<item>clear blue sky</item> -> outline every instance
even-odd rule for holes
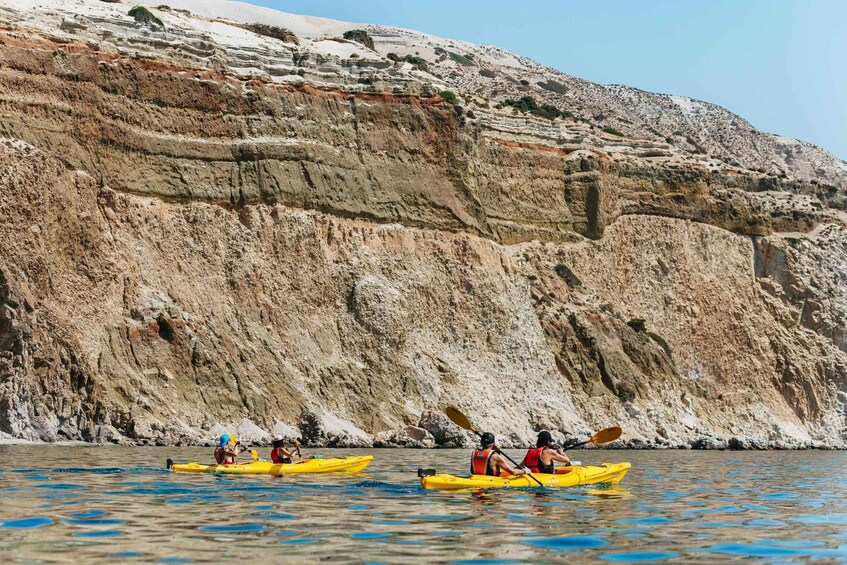
[[[559,0],[450,0],[409,1],[405,0],[249,0],[253,3],[285,11],[357,22],[384,24],[410,28],[441,36],[502,47],[572,75],[603,84],[624,84],[655,92],[685,95],[721,105],[745,118],[759,129],[812,142],[847,160],[847,0]]]

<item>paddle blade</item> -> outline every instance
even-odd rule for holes
[[[622,429],[619,427],[610,427],[596,433],[589,441],[590,443],[601,444],[613,441],[619,438],[622,433]]]
[[[466,415],[456,408],[452,406],[448,406],[445,410],[445,413],[452,422],[463,429],[476,432],[476,430]]]
[[[250,454],[254,461],[256,461],[259,459],[257,450],[250,450]]]

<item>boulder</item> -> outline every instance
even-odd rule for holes
[[[298,425],[303,443],[310,446],[317,446],[355,448],[372,447],[373,439],[366,433],[348,421],[342,419],[330,413],[319,414],[309,409],[304,409],[298,420]]]
[[[397,430],[392,430],[381,432],[375,436],[373,444],[376,447],[395,447],[418,448],[432,448],[436,447],[436,443],[432,435],[427,430],[415,426],[407,425]]]
[[[727,442],[711,436],[701,436],[694,440],[691,444],[692,449],[704,450],[711,449],[727,449]]]
[[[424,430],[430,434],[436,446],[450,448],[464,448],[472,446],[474,442],[470,439],[469,435],[466,431],[454,424],[442,413],[428,410],[422,413],[417,427]]]
[[[250,444],[269,445],[272,437],[266,431],[259,427],[250,420],[245,417],[238,425],[236,428],[236,433],[240,441],[245,445]]]

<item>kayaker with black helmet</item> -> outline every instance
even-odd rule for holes
[[[481,435],[481,449],[476,449],[473,451],[471,464],[471,474],[478,475],[500,476],[501,471],[511,475],[523,475],[529,471],[520,468],[516,469],[512,467],[501,453],[499,448],[495,443],[495,437],[491,432],[486,432]]]
[[[522,465],[535,473],[546,473],[551,474],[555,472],[554,463],[556,461],[570,465],[570,459],[560,448],[556,449],[551,445],[552,441],[552,437],[549,431],[543,430],[538,434],[535,448],[528,450],[522,462]]]
[[[298,457],[302,458],[299,445],[295,447],[294,452],[288,450],[285,446],[285,441],[284,436],[278,435],[273,438],[273,448],[271,452],[271,458],[274,464],[286,464],[292,462],[291,458],[294,453],[296,453]]]

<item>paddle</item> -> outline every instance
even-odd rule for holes
[[[445,411],[446,414],[450,420],[458,426],[466,430],[471,431],[481,438],[482,434],[475,428],[465,414],[464,414],[456,408],[452,406],[448,406]],[[522,467],[506,454],[498,450],[498,453],[502,454],[509,461],[518,468]],[[528,472],[526,474],[540,486],[544,486],[532,473]]]
[[[574,449],[590,443],[597,445],[613,441],[619,438],[622,433],[622,429],[619,427],[609,427],[594,434],[590,439],[564,448],[566,450]]]
[[[299,440],[299,438],[295,438],[294,441],[296,447],[298,459],[302,462],[303,458],[301,454],[301,448]]]

